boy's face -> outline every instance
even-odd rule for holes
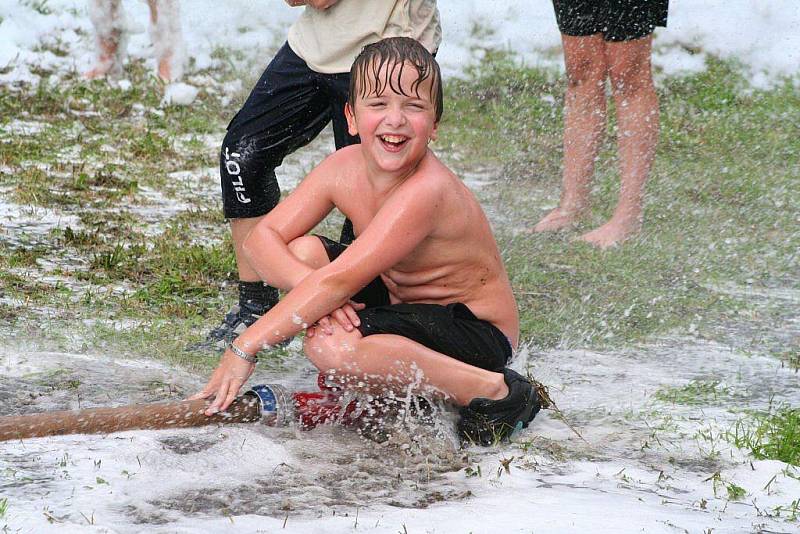
[[[419,86],[412,89],[413,85],[418,79],[417,70],[410,64],[405,64],[399,82],[405,95],[395,92],[391,86],[384,87],[380,95],[375,92],[375,80],[370,76],[363,80],[359,80],[359,94],[356,95],[354,109],[347,105],[345,110],[351,135],[359,134],[361,138],[362,149],[368,157],[374,161],[380,169],[390,172],[398,172],[415,166],[426,155],[428,142],[436,138],[437,128],[435,106],[432,100],[432,77],[427,78]],[[387,80],[386,69],[390,70],[388,80],[397,85],[397,64],[384,65],[379,74],[381,80]],[[363,84],[367,84],[365,95],[361,96]]]

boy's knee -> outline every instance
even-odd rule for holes
[[[320,372],[325,373],[335,373],[342,367],[343,359],[340,348],[333,346],[328,338],[330,337],[318,332],[314,337],[310,338],[306,337],[303,344],[304,353]]]
[[[643,72],[635,70],[629,70],[621,72],[612,72],[611,77],[610,75],[612,90],[615,96],[624,98],[639,94],[643,91],[654,90],[652,79],[648,70]]]
[[[346,333],[337,327],[332,335],[324,334],[317,329],[316,335],[310,338],[306,337],[304,341],[304,352],[311,362],[323,373],[335,374],[341,372],[352,371],[353,354],[357,349],[357,345],[361,336],[357,329],[354,333]],[[341,331],[344,335],[336,334]]]
[[[653,87],[651,69],[649,55],[640,57],[636,56],[624,59],[616,62],[612,62],[609,69],[609,74],[612,90],[616,96],[628,96],[638,93],[643,90],[647,90]]]
[[[319,268],[329,263],[329,260],[324,246],[318,237],[312,235],[310,236],[302,236],[290,242],[288,245],[290,252],[298,259],[304,263],[314,268]]]
[[[605,80],[606,72],[606,66],[604,61],[593,57],[589,57],[584,59],[576,61],[567,67],[567,83],[570,88],[600,88]]]

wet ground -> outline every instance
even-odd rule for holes
[[[746,407],[760,410],[772,403],[799,403],[798,374],[785,368],[773,357],[746,355],[714,342],[675,337],[627,350],[611,352],[557,351],[533,355],[523,352],[516,367],[531,367],[549,386],[571,430],[557,413],[544,413],[512,443],[491,449],[457,447],[452,432],[452,414],[440,412],[434,425],[399,425],[392,428],[393,438],[380,444],[351,429],[329,425],[309,432],[293,427],[274,428],[256,424],[177,430],[127,432],[105,436],[63,436],[0,444],[0,494],[11,503],[4,522],[25,532],[75,531],[92,526],[100,532],[137,532],[272,531],[285,525],[288,532],[342,532],[354,529],[395,533],[406,525],[409,532],[493,532],[506,520],[496,501],[514,503],[516,522],[508,519],[510,531],[644,531],[792,532],[797,523],[785,522],[791,502],[800,496],[800,471],[777,461],[753,461],[722,437]],[[41,352],[22,356],[5,348],[0,355],[0,408],[5,414],[180,399],[200,386],[202,378],[148,361],[120,360],[97,355]],[[689,404],[677,404],[653,395],[662,388],[711,379],[716,385],[714,393]],[[260,373],[253,381],[277,381],[290,388],[310,388],[314,382],[313,371],[298,358],[281,372]],[[732,500],[727,489],[733,484],[747,493]],[[477,513],[493,519],[490,529]]]
[[[41,438],[0,444],[0,501],[8,504],[0,523],[12,532],[353,532],[685,532],[794,532],[800,496],[800,470],[778,461],[755,461],[725,438],[746,411],[800,403],[797,372],[773,354],[775,349],[796,347],[800,329],[797,292],[785,287],[759,288],[723,286],[718,291],[745,296],[756,305],[750,315],[718,324],[703,339],[690,333],[655,339],[646,344],[613,351],[555,350],[541,353],[522,347],[513,365],[547,384],[561,412],[545,412],[512,443],[488,449],[459,447],[454,437],[452,413],[441,409],[432,423],[387,423],[388,440],[333,425],[307,432],[293,426],[276,428],[255,424],[181,430],[133,431],[110,435]],[[151,360],[122,358],[115,351],[83,346],[79,335],[91,322],[68,323],[68,310],[27,309],[25,304],[0,294],[0,301],[40,323],[39,333],[55,329],[68,350],[47,350],[38,340],[23,341],[12,321],[0,322],[0,413],[7,415],[182,399],[199,389],[206,377]],[[81,227],[72,214],[17,206],[6,199],[0,202],[4,241],[18,245],[45,241],[53,228]],[[250,383],[277,382],[291,389],[314,389],[315,373],[298,352],[297,341],[283,358],[252,378]],[[14,272],[50,284],[69,284],[77,295],[109,288],[91,287],[67,275],[52,276],[52,266],[86,267],[57,252]],[[164,219],[187,206],[147,189],[147,207],[134,207],[146,232],[159,233]],[[287,189],[332,147],[330,137],[325,136],[283,167],[282,188]],[[210,198],[216,187],[214,169],[197,169],[174,174],[192,191]],[[489,172],[466,173],[466,182],[477,189],[494,179]],[[120,331],[143,327],[130,322],[99,318]],[[674,396],[693,384],[703,385],[689,398]],[[502,213],[487,209],[494,223],[503,224]]]

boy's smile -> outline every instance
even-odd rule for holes
[[[345,108],[351,134],[360,134],[362,149],[370,162],[383,172],[405,174],[414,169],[427,152],[428,142],[436,137],[437,127],[435,109],[432,99],[432,78],[425,79],[417,86],[418,72],[411,64],[404,64],[398,80],[400,65],[391,64],[383,66],[376,76],[381,82],[380,94],[376,92],[374,79],[361,80],[369,86],[366,94],[355,99],[355,109]]]
[[[388,135],[380,135],[379,138],[384,145],[386,150],[390,152],[395,152],[401,150],[402,146],[408,139],[407,137],[399,135]]]

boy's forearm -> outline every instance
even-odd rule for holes
[[[277,344],[295,335],[317,321],[345,304],[358,288],[353,288],[343,281],[342,277],[329,275],[316,270],[306,277],[275,306],[238,337],[235,344],[249,354],[254,354],[266,347]]]
[[[295,257],[291,252],[288,246],[275,231],[257,225],[251,232],[245,241],[243,248],[251,266],[258,274],[262,281],[272,286],[288,291],[294,288],[307,276],[314,270]]]

